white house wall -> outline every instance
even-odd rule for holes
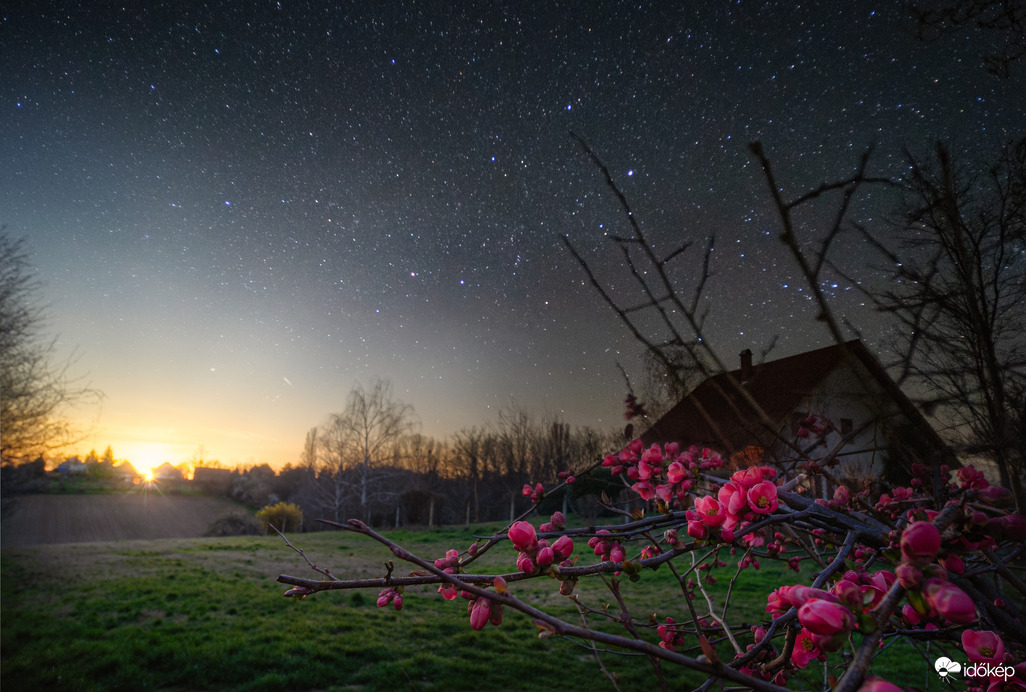
[[[813,393],[804,399],[796,412],[826,417],[838,431],[825,434],[821,439],[824,443],[814,448],[808,455],[813,458],[821,456],[841,440],[840,430],[844,419],[852,421],[852,430],[859,430],[865,426],[840,452],[841,466],[832,472],[835,477],[850,475],[868,478],[880,477],[882,469],[882,459],[890,430],[904,422],[905,418],[898,406],[872,375],[860,363],[850,367],[839,367],[824,379]],[[796,439],[789,420],[785,421],[782,434],[786,439],[796,440],[801,448],[806,449],[813,442],[813,438]],[[778,458],[795,458],[795,453],[782,445],[777,451]],[[826,494],[825,483],[819,494]]]

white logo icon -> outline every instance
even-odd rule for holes
[[[942,678],[946,678],[950,674],[954,673],[955,674],[960,673],[962,668],[961,664],[946,657],[940,657],[935,662],[934,668]]]

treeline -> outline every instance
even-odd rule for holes
[[[532,504],[523,493],[524,484],[542,482],[551,488],[562,472],[587,466],[623,444],[620,433],[602,432],[586,427],[574,428],[557,418],[537,419],[524,408],[512,407],[501,412],[494,425],[464,429],[444,440],[391,427],[384,439],[376,439],[381,430],[373,426],[348,427],[336,416],[308,433],[301,463],[288,465],[277,472],[266,463],[244,470],[208,469],[196,468],[193,483],[208,492],[222,493],[256,509],[284,501],[302,508],[305,531],[322,527],[317,518],[341,522],[354,517],[376,526],[434,525],[489,521],[508,521]],[[602,511],[598,501],[603,492],[614,497],[624,487],[601,473],[598,478],[582,477],[562,491],[545,498],[540,508],[544,513],[558,509],[594,518]]]

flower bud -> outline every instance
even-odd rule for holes
[[[508,532],[508,537],[516,549],[522,552],[526,552],[534,548],[537,541],[535,528],[529,522],[523,521],[518,521],[511,526]]]
[[[558,538],[552,546],[554,552],[557,560],[564,560],[570,557],[574,549],[574,545],[572,539],[568,536],[565,535]]]
[[[929,604],[943,617],[957,624],[968,624],[976,620],[976,608],[972,600],[966,593],[950,582],[935,578],[927,580],[923,590],[923,594]]]
[[[517,568],[525,574],[534,574],[537,570],[536,565],[526,553],[519,553],[517,561]]]
[[[923,577],[922,571],[917,567],[908,563],[900,563],[895,570],[895,573],[901,586],[906,589],[912,589],[917,587],[920,583]]]
[[[951,553],[939,560],[940,565],[947,571],[959,575],[964,574],[965,570],[964,561],[957,554]]]
[[[798,609],[798,617],[803,627],[807,628],[811,633],[829,637],[836,634],[849,632],[854,625],[854,619],[851,612],[844,606],[840,604],[821,599],[808,600],[808,601]]]
[[[474,602],[470,614],[470,619],[471,627],[475,630],[481,630],[488,622],[491,616],[491,602],[488,598],[482,597],[478,597]]]
[[[998,540],[1006,540],[1016,542],[1021,542],[1026,541],[1026,515],[1018,514],[1010,514],[992,519],[988,523],[986,529],[990,533]]]
[[[980,500],[989,505],[997,507],[1004,507],[1012,504],[1013,496],[1011,490],[1000,486],[991,486],[978,491]]]
[[[901,551],[905,558],[911,562],[918,563],[924,563],[932,561],[936,557],[941,545],[941,538],[940,533],[934,525],[925,521],[916,521],[904,529],[901,538]]]
[[[535,558],[536,564],[541,567],[546,567],[552,564],[555,560],[556,557],[552,547],[546,546],[538,550]]]

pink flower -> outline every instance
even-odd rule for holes
[[[536,530],[529,522],[523,521],[518,521],[511,526],[508,532],[508,537],[518,551],[527,552],[533,549],[537,545]]]
[[[754,512],[762,514],[769,514],[775,511],[778,506],[777,491],[776,485],[770,481],[763,481],[756,484],[749,489],[747,495],[747,501],[748,505]]]
[[[862,594],[857,584],[851,581],[842,578],[831,587],[830,592],[834,595],[839,598],[842,603],[853,610],[860,610],[862,607]]]
[[[442,595],[445,600],[453,600],[457,597],[458,593],[457,587],[453,584],[449,583],[443,583],[438,588],[438,592]]]
[[[684,641],[683,633],[677,630],[675,620],[667,616],[665,625],[658,626],[657,632],[661,639],[659,646],[667,650],[675,651],[677,647],[683,645]]]
[[[807,629],[802,629],[799,633],[794,645],[791,658],[792,662],[797,668],[802,669],[806,668],[812,660],[817,659],[821,654]]]
[[[747,500],[747,493],[737,484],[732,482],[728,482],[721,487],[716,494],[719,502],[725,509],[728,514],[736,516],[740,514],[745,508]]]
[[[968,624],[976,621],[976,608],[971,598],[963,591],[953,584],[945,580],[937,578],[930,578],[925,584],[923,593],[928,603],[943,617],[957,624]]]
[[[997,507],[1009,506],[1015,498],[1009,489],[999,486],[991,486],[978,491],[979,497],[981,501],[989,505]]]
[[[927,563],[936,558],[941,546],[941,538],[939,530],[931,523],[924,521],[916,521],[904,529],[901,538],[901,550],[904,557],[911,562],[920,563]]]
[[[775,475],[775,470],[768,467],[756,466],[752,466],[734,473],[731,477],[731,481],[735,483],[739,486],[747,490],[766,479]]]
[[[525,574],[532,574],[536,572],[537,568],[533,560],[525,553],[521,552],[518,556],[517,563],[517,568]]]
[[[808,600],[808,601],[798,609],[798,618],[802,625],[812,633],[826,636],[830,636],[838,633],[850,631],[854,625],[854,619],[851,612],[844,606],[840,604],[821,599]]]
[[[559,537],[552,545],[552,549],[555,553],[556,559],[561,560],[569,558],[575,548],[572,539],[568,536],[564,535]]]
[[[960,575],[964,574],[965,570],[964,562],[958,554],[950,553],[938,561],[941,566],[948,571]]]
[[[614,542],[609,553],[609,560],[618,563],[622,563],[626,557],[625,552],[622,546],[619,542]]]
[[[696,540],[703,540],[707,538],[709,534],[709,527],[699,519],[688,520],[687,534]]]
[[[770,593],[767,599],[766,613],[772,613],[775,618],[785,612],[793,605],[788,596],[791,586],[782,586]]]
[[[710,496],[696,498],[694,505],[696,512],[703,523],[710,528],[715,528],[721,526],[726,519],[726,513],[717,500]]]
[[[675,484],[684,479],[687,473],[687,470],[683,464],[678,461],[674,461],[667,467],[667,479],[671,484]]]
[[[647,501],[652,499],[655,495],[655,490],[651,483],[645,479],[632,485],[632,488],[642,499]]]
[[[1002,639],[994,631],[984,631],[964,630],[961,637],[962,645],[971,662],[984,663],[995,665],[1003,664],[1005,656],[1005,648]]]
[[[923,575],[921,570],[914,565],[907,563],[901,563],[895,569],[896,575],[903,588],[908,589],[916,588],[921,582]]]
[[[845,506],[851,501],[851,495],[849,490],[846,486],[842,485],[835,490],[833,497],[833,502],[839,506]]]
[[[536,564],[541,567],[545,567],[552,564],[556,558],[555,553],[551,547],[546,546],[538,550],[535,559]]]
[[[557,511],[552,514],[550,518],[550,522],[557,530],[565,527],[566,523],[566,517],[561,511]]]
[[[470,614],[470,619],[471,627],[475,630],[480,630],[488,623],[491,616],[491,602],[488,598],[482,597],[478,597],[472,604]]]
[[[1026,541],[1026,515],[1018,514],[1010,514],[1003,516],[991,519],[987,525],[987,531],[991,533],[999,540],[1004,540],[1020,542]]]
[[[655,487],[655,495],[666,504],[669,505],[673,497],[673,486],[669,484],[660,484]]]

